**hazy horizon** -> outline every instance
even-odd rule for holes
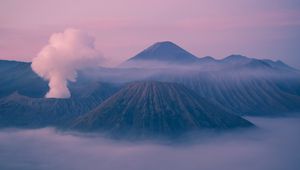
[[[274,60],[281,60],[294,67],[300,68],[300,50],[298,46],[300,42],[300,35],[299,31],[300,25],[300,2],[293,0],[267,0],[258,2],[233,0],[225,1],[216,0],[212,1],[204,0],[200,1],[194,0],[182,1],[178,0],[152,1],[125,0],[121,2],[117,1],[98,1],[94,0],[73,2],[69,0],[40,1],[36,0],[21,1],[13,0],[2,0],[0,8],[0,59],[31,61],[47,43],[49,38],[53,33],[61,32],[67,28],[76,28],[88,33],[96,39],[96,46],[113,65],[129,58],[156,42],[163,41],[171,41],[184,48],[198,57],[211,56],[219,59],[232,54],[240,54],[257,58],[266,58]]]

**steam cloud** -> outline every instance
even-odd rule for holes
[[[50,38],[49,42],[39,53],[36,58],[33,59],[31,67],[38,75],[45,79],[49,81],[49,86],[50,90],[46,95],[47,98],[69,98],[71,95],[69,90],[67,86],[68,81],[76,82],[77,71],[85,68],[94,67],[98,66],[103,60],[99,52],[95,49],[94,42],[94,38],[83,32],[79,30],[73,29],[67,29],[62,33],[54,33]]]
[[[83,134],[63,133],[58,132],[51,128],[31,130],[0,130],[0,169],[10,169],[35,170],[42,169],[46,170],[54,169],[79,170],[83,169],[88,170],[100,169],[111,170],[151,170],[155,169],[160,170],[165,170],[169,169],[176,170],[197,170],[201,169],[210,170],[218,170],[222,169],[239,170],[295,170],[300,168],[300,138],[299,134],[300,124],[300,118],[251,118],[249,120],[255,123],[260,128],[247,131],[240,131],[223,134],[211,135],[205,135],[198,138],[194,138],[194,142],[190,143],[175,145],[167,145],[148,142],[141,142],[135,143],[127,142],[113,141],[97,136],[84,136]]]

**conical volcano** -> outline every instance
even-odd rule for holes
[[[163,41],[165,42],[158,42],[152,45],[135,56],[129,59],[127,62],[132,62],[136,61],[141,62],[141,61],[148,62],[146,61],[161,62],[173,64],[184,64],[197,62],[200,59],[195,56],[172,42],[168,41]]]
[[[123,88],[105,101],[95,109],[74,121],[73,127],[81,130],[92,131],[104,131],[119,135],[131,135],[139,137],[146,137],[150,135],[159,136],[175,136],[183,134],[190,131],[205,129],[221,129],[219,130],[243,127],[249,127],[254,125],[246,120],[240,117],[230,113],[224,109],[196,95],[193,91],[188,89],[182,85],[174,83],[168,83],[148,81],[146,82],[138,82],[132,83]]]

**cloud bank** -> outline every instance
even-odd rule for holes
[[[201,169],[210,170],[228,169],[233,170],[264,170],[268,169],[277,170],[294,170],[300,168],[300,138],[299,134],[300,126],[300,118],[283,118],[279,119],[251,118],[250,120],[258,125],[260,129],[241,132],[237,132],[215,135],[209,135],[201,136],[191,143],[175,145],[166,145],[147,142],[134,143],[126,142],[113,141],[97,136],[83,136],[82,134],[62,133],[50,128],[33,130],[4,130],[0,131],[0,169],[28,169],[32,170],[39,169],[45,170],[52,169],[92,170],[96,169],[115,170],[123,169],[124,170],[167,170],[165,169],[180,170],[184,169],[191,170],[197,170]]]
[[[99,65],[103,60],[100,53],[95,49],[94,42],[95,44],[94,38],[87,34],[79,30],[73,29],[67,29],[61,33],[56,33],[51,36],[49,42],[39,53],[36,58],[32,59],[32,69],[40,76],[49,81],[49,86],[50,90],[46,95],[47,98],[69,98],[71,95],[69,90],[67,86],[68,81],[76,81],[77,71],[86,68],[95,67]]]

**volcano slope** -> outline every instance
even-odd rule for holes
[[[175,83],[169,83],[153,81],[147,81],[143,82],[135,82],[129,84],[91,111],[76,119],[70,127],[82,131],[97,131],[108,132],[109,135],[120,137],[146,138],[155,136],[158,137],[178,137],[188,132],[209,129],[225,130],[228,129],[254,126],[251,122],[229,112],[225,109],[214,104],[200,97],[194,92],[179,84]]]
[[[72,97],[67,99],[43,98],[35,98],[23,95],[16,92],[6,97],[0,98],[0,128],[14,127],[25,128],[37,128],[51,126],[55,126],[57,127],[69,125],[69,122],[75,118],[89,111],[97,106],[107,98],[116,92],[118,88],[114,85],[107,83],[100,83],[91,84],[83,86],[76,86],[76,89],[72,89]],[[83,88],[87,88],[83,90]]]

